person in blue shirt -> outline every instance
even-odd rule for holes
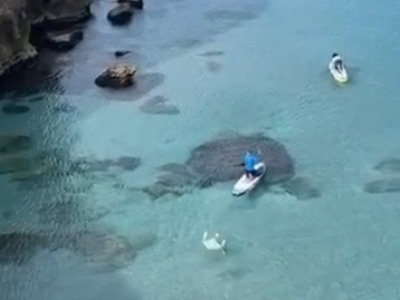
[[[244,163],[242,163],[242,166],[244,166],[247,178],[251,179],[258,176],[259,174],[258,170],[256,169],[256,165],[261,161],[259,155],[250,151],[247,151],[244,157]]]

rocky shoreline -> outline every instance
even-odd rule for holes
[[[8,73],[22,66],[38,56],[38,50],[44,38],[48,40],[55,39],[49,33],[59,30],[71,30],[74,26],[82,24],[91,18],[90,7],[92,0],[82,0],[78,1],[66,0],[41,1],[33,0],[9,0],[0,2],[0,25],[2,29],[0,33],[0,76]]]
[[[38,51],[43,48],[46,48],[57,51],[64,51],[73,49],[83,38],[83,33],[82,26],[93,17],[90,8],[93,0],[81,0],[77,1],[69,0],[52,0],[48,1],[28,0],[9,0],[0,2],[0,26],[2,30],[0,32],[0,76],[4,75],[25,64],[38,56]],[[142,8],[144,3],[140,1],[116,1],[116,10],[120,7],[127,7],[125,10],[131,9],[131,15],[133,15],[133,9]],[[116,14],[114,18],[124,18],[124,16]]]

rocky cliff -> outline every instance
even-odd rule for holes
[[[46,28],[55,29],[68,27],[87,20],[90,16],[90,8],[91,0],[0,0],[0,76],[12,68],[36,56],[37,52],[30,43],[33,26],[41,29],[34,32],[41,34]]]
[[[28,18],[24,1],[15,0],[3,1],[0,2],[0,75],[1,75],[10,68],[22,62],[37,55],[36,51],[29,42],[30,28],[30,23]]]

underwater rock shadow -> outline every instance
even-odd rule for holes
[[[207,188],[212,186],[217,183],[222,183],[237,180],[243,175],[243,167],[240,165],[243,159],[243,156],[249,149],[260,150],[263,160],[269,167],[269,173],[263,178],[263,184],[277,184],[290,180],[295,174],[295,169],[294,162],[284,146],[278,142],[270,138],[256,135],[252,136],[239,136],[227,138],[218,138],[202,144],[194,148],[191,152],[188,159],[185,164],[174,163],[170,163],[163,165],[158,168],[162,173],[157,178],[155,183],[142,189],[142,191],[146,193],[154,200],[159,198],[167,194],[172,194],[178,197],[182,194],[190,192],[195,188]]]
[[[78,255],[83,257],[87,262],[96,266],[98,270],[107,271],[112,271],[125,268],[132,264],[140,252],[153,246],[157,243],[158,237],[156,233],[151,231],[134,234],[128,238],[111,231],[88,230],[80,231],[64,231],[61,229],[56,229],[52,231],[39,231],[36,233],[27,233],[15,231],[10,233],[0,233],[0,263],[5,264],[22,264],[27,262],[35,256],[39,250],[55,251],[61,249],[69,250]]]
[[[364,192],[371,194],[379,194],[396,193],[400,193],[400,176],[398,177],[391,177],[373,180],[366,183],[365,183],[363,188]]]
[[[73,265],[75,276],[68,276],[66,272],[53,280],[54,285],[64,284],[63,280],[68,279],[68,289],[61,289],[53,288],[52,285],[45,285],[38,288],[30,284],[16,291],[12,283],[21,280],[19,273],[10,272],[9,268],[4,269],[0,268],[1,271],[6,272],[2,277],[7,279],[10,284],[5,286],[2,290],[2,294],[7,299],[25,299],[27,298],[49,300],[59,297],[67,299],[73,289],[74,299],[81,300],[99,300],[99,294],[107,299],[124,300],[134,300],[143,299],[141,293],[131,281],[127,287],[126,276],[122,277],[119,272],[114,272],[119,266],[120,261],[118,259],[110,266],[115,268],[103,269],[105,268],[96,269],[91,263],[85,264]],[[44,263],[39,266],[36,262],[32,265],[26,266],[23,264],[35,256],[39,250],[52,251],[45,245],[39,245],[42,238],[40,235],[23,233],[10,233],[8,234],[0,234],[0,264],[12,264],[21,268],[22,271],[31,273],[30,276],[35,275],[34,281],[41,282],[45,281],[46,277],[42,276],[42,272],[38,272],[38,268],[42,271],[47,268],[52,268],[51,263]],[[98,248],[108,248],[108,243],[101,240],[101,244],[78,245],[83,252],[86,248],[90,254],[92,245]],[[116,255],[120,257],[124,257],[118,251],[118,246],[111,248],[115,250],[109,252],[105,251],[101,252],[99,257],[105,253],[106,258],[110,255]],[[108,272],[107,276],[96,276],[93,271],[102,272]],[[90,289],[82,289],[82,283],[86,286],[90,286]],[[51,252],[46,255],[58,255],[57,252]]]
[[[378,171],[385,174],[393,174],[397,173],[400,174],[400,159],[398,158],[387,158],[389,159],[384,159],[378,162],[373,168],[376,171]]]
[[[153,97],[149,99],[143,104],[139,107],[140,111],[146,114],[153,115],[176,115],[180,113],[180,111],[178,107],[170,102],[169,99],[163,96],[158,95]]]
[[[29,261],[32,257],[36,255],[39,250],[45,248],[47,244],[47,240],[40,235],[18,232],[11,232],[13,233],[0,234],[0,264],[14,264],[19,265]]]

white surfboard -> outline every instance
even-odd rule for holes
[[[340,83],[346,83],[348,80],[348,76],[347,71],[344,65],[343,64],[343,69],[340,70],[340,71],[335,68],[334,69],[334,64],[332,61],[329,66],[329,69],[331,74],[336,81]]]
[[[259,163],[255,166],[256,168],[260,173],[261,174],[256,177],[252,178],[251,179],[247,178],[246,174],[243,174],[239,180],[238,180],[234,186],[232,191],[232,195],[237,196],[241,196],[255,188],[261,180],[265,173],[266,167],[265,169],[265,165],[262,161],[261,163]]]

